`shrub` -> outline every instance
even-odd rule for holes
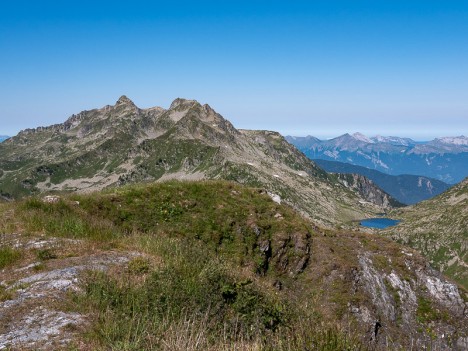
[[[42,261],[53,259],[56,259],[57,257],[57,256],[54,252],[49,249],[41,249],[36,252],[36,254],[37,258]]]

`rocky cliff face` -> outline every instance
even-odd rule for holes
[[[168,110],[161,108],[140,109],[129,99],[123,95],[114,105],[80,113],[69,118],[65,123],[23,131],[0,145],[0,191],[4,197],[15,197],[42,192],[63,191],[90,191],[129,183],[171,179],[211,179],[222,178],[249,185],[261,186],[317,221],[329,225],[366,217],[382,210],[377,205],[362,201],[359,192],[349,189],[315,165],[285,140],[282,136],[275,132],[238,130],[208,105],[202,105],[195,100],[175,99]]]
[[[370,304],[375,309],[373,314],[369,309],[369,305],[350,305],[351,312],[366,324],[385,325],[389,334],[389,330],[397,334],[406,333],[406,343],[413,344],[416,349],[426,349],[430,344],[432,349],[439,350],[449,349],[464,350],[468,347],[468,340],[465,329],[462,325],[468,322],[467,304],[455,284],[448,282],[436,271],[412,260],[404,260],[408,270],[414,270],[414,276],[403,275],[393,270],[381,272],[377,267],[376,254],[372,257],[365,254],[359,257],[359,268],[354,277],[354,284],[357,290],[365,291],[370,298]],[[376,343],[393,349],[398,345],[389,343],[387,335],[374,336]],[[460,325],[448,325],[444,321],[444,314],[460,320]],[[427,329],[425,335],[418,333],[420,325]],[[438,334],[438,338],[433,337]]]
[[[328,172],[336,173],[355,174],[360,174],[372,180],[376,185],[398,201],[404,204],[414,204],[434,197],[447,190],[450,186],[445,183],[435,179],[422,176],[410,175],[390,175],[371,169],[342,162],[331,161],[316,159],[314,162]]]
[[[357,174],[337,174],[338,179],[347,187],[356,191],[365,199],[371,203],[377,204],[379,206],[384,209],[391,209],[391,208],[404,206],[378,187],[369,179],[364,176]]]

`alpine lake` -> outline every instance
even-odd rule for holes
[[[401,221],[399,220],[391,219],[389,218],[381,217],[379,218],[371,218],[362,220],[359,222],[361,226],[366,227],[378,229],[383,229],[396,225]]]

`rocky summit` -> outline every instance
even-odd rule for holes
[[[25,130],[0,144],[0,195],[6,200],[43,192],[79,191],[86,192],[132,183],[171,179],[188,180],[213,179],[225,179],[248,185],[265,188],[278,202],[283,201],[293,206],[307,216],[324,225],[335,225],[366,217],[390,208],[392,203],[387,193],[375,191],[373,183],[355,179],[352,186],[333,175],[327,174],[291,145],[278,133],[270,131],[238,130],[207,104],[203,105],[194,100],[176,99],[168,109],[158,107],[139,109],[127,96],[121,96],[115,104],[73,115],[61,124]]]

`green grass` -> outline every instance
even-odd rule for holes
[[[18,250],[8,247],[4,246],[6,247],[0,247],[0,269],[2,269],[13,264],[18,261],[21,257],[21,252]]]
[[[144,271],[134,275],[135,259],[129,263],[129,270],[123,275],[114,276],[100,272],[90,272],[84,281],[83,287],[84,295],[78,295],[75,302],[84,307],[84,313],[98,313],[89,336],[100,345],[97,349],[128,350],[201,349],[226,350],[242,345],[242,350],[254,346],[259,350],[290,350],[304,347],[323,350],[361,350],[359,343],[347,334],[329,326],[319,325],[319,321],[305,317],[284,296],[278,295],[271,289],[260,288],[256,282],[239,275],[233,265],[221,259],[201,241],[195,242],[191,239],[170,239],[145,235],[138,239],[142,249],[153,256],[162,258],[163,266],[152,270],[146,263]],[[136,266],[141,267],[141,260]]]
[[[2,285],[0,285],[0,303],[8,300],[12,299],[13,295],[13,292],[8,290]]]
[[[247,334],[253,331],[261,331],[274,328],[280,323],[286,321],[285,306],[271,299],[253,288],[250,282],[239,282],[229,276],[226,268],[220,260],[213,257],[203,246],[188,242],[171,242],[177,246],[178,255],[164,258],[165,265],[162,269],[151,271],[141,285],[133,283],[131,275],[122,279],[109,277],[101,273],[96,273],[88,278],[85,289],[88,302],[94,304],[106,317],[101,320],[99,330],[103,337],[108,327],[116,334],[109,337],[120,341],[128,329],[140,325],[145,325],[151,330],[141,330],[142,335],[151,333],[164,318],[180,319],[187,313],[201,316],[208,315],[214,329],[218,326],[227,325],[231,328],[237,327],[241,333]],[[109,314],[115,315],[111,323],[108,319]]]
[[[107,242],[122,235],[120,231],[108,221],[102,220],[83,210],[71,202],[62,200],[57,203],[45,203],[37,198],[30,198],[19,204],[19,214],[22,218],[27,230],[31,232],[41,232],[51,236],[72,238],[89,239],[97,241]]]
[[[149,233],[155,236],[160,235],[198,240],[207,245],[219,255],[229,257],[238,263],[252,266],[254,270],[265,273],[272,268],[282,270],[280,263],[299,261],[307,252],[299,252],[286,244],[292,240],[291,235],[302,237],[306,240],[311,230],[308,223],[301,218],[291,209],[272,202],[266,194],[223,181],[205,182],[173,182],[125,187],[91,195],[73,195],[56,203],[45,203],[34,197],[21,202],[19,214],[26,225],[28,231],[45,233],[49,236],[88,239],[104,243],[115,242],[136,233]],[[263,252],[260,246],[266,243],[274,250],[285,245],[276,265],[269,267],[270,251]],[[279,213],[282,219],[278,220],[273,217]],[[73,202],[79,200],[79,206]]]
[[[354,335],[364,335],[363,326],[357,324],[350,312],[350,306],[368,306],[368,296],[362,291],[356,291],[354,283],[358,254],[370,251],[373,264],[380,274],[394,272],[404,279],[406,275],[413,276],[405,264],[406,256],[399,245],[374,235],[331,231],[316,232],[309,223],[287,206],[275,204],[263,190],[247,188],[226,181],[172,182],[128,186],[85,195],[73,194],[65,195],[56,203],[46,203],[35,197],[14,203],[14,217],[25,234],[81,239],[97,251],[110,248],[132,254],[126,266],[111,267],[105,272],[87,272],[82,278],[82,290],[73,296],[72,306],[91,318],[84,341],[94,350],[307,350],[365,350]],[[431,300],[418,300],[418,321],[444,320],[443,314],[431,315]],[[54,256],[67,257],[55,248],[49,252],[32,251],[43,263]],[[404,302],[386,281],[386,288],[392,296],[400,317]],[[308,265],[302,272],[301,265]]]
[[[74,303],[82,312],[93,316],[86,339],[97,350],[129,350],[194,349],[193,344],[200,343],[198,349],[229,350],[235,345],[244,350],[292,350],[304,348],[327,350],[359,350],[360,345],[350,332],[345,332],[306,309],[286,290],[293,287],[300,274],[299,263],[308,261],[311,228],[309,224],[288,207],[274,203],[264,191],[246,188],[224,181],[194,182],[174,182],[129,186],[86,195],[75,194],[66,196],[56,203],[45,203],[37,198],[24,199],[15,205],[15,216],[22,224],[26,233],[87,240],[102,248],[114,248],[143,253],[129,260],[127,267],[116,272],[90,272],[83,278],[82,293],[73,296]],[[36,255],[42,262],[54,258],[59,251],[36,251]],[[284,291],[279,292],[272,283],[280,279]]]
[[[264,192],[260,193],[254,189],[248,189],[226,182],[217,182],[170,182],[166,183],[125,187],[91,195],[71,195],[56,203],[45,203],[37,198],[30,198],[21,202],[17,207],[17,214],[29,232],[44,233],[52,236],[88,239],[105,242],[130,236],[134,233],[147,233],[200,240],[214,249],[220,254],[262,257],[257,247],[260,242],[271,240],[275,234],[280,239],[287,239],[290,233],[306,233],[311,231],[309,224],[288,208],[274,203]],[[282,220],[274,219],[277,214],[281,215]],[[73,201],[79,201],[79,206]]]
[[[140,275],[144,274],[149,273],[151,266],[151,264],[147,258],[141,257],[140,256],[133,258],[128,264],[128,272],[131,274]]]
[[[442,312],[438,309],[432,304],[431,300],[425,298],[421,296],[419,296],[417,301],[418,305],[416,313],[416,317],[418,321],[422,324],[426,324],[430,322],[448,318],[447,314]]]
[[[39,260],[44,261],[54,259],[58,258],[57,257],[57,255],[53,250],[49,249],[40,249],[36,252],[36,256]]]

